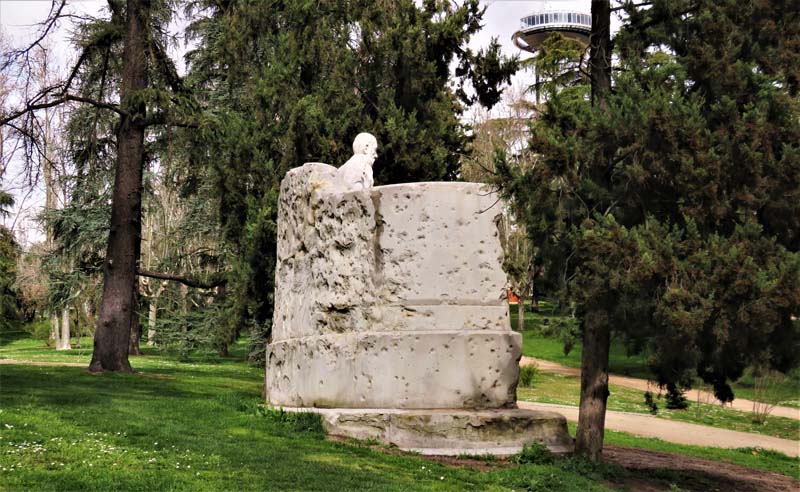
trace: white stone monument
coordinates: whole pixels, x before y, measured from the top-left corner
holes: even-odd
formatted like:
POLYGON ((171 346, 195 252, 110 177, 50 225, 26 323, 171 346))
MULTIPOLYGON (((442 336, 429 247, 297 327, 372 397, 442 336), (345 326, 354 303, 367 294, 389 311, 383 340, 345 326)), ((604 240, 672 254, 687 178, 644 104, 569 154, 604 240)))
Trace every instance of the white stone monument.
POLYGON ((466 183, 416 183, 376 187, 356 186, 344 179, 350 160, 342 169, 314 162, 290 171, 282 182, 278 218, 278 255, 274 323, 268 353, 266 380, 267 400, 273 405, 290 410, 319 412, 329 433, 359 438, 375 438, 399 447, 429 454, 491 453, 508 454, 519 451, 525 443, 542 442, 558 453, 572 448, 563 415, 516 409, 516 389, 522 337, 511 330, 505 296, 506 278, 501 268, 502 254, 495 219, 499 212, 496 195, 485 185, 466 183))

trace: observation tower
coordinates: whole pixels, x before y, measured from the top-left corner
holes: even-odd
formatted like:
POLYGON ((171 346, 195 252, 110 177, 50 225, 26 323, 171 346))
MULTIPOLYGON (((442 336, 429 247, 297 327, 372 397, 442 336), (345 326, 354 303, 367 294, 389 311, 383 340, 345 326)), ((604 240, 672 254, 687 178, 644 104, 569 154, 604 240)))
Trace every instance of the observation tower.
POLYGON ((589 42, 589 38, 591 31, 591 15, 577 11, 568 10, 548 11, 550 10, 528 14, 521 18, 521 28, 512 36, 512 40, 517 47, 527 52, 534 53, 538 50, 545 39, 553 32, 558 32, 564 36, 580 42, 586 46, 589 42))

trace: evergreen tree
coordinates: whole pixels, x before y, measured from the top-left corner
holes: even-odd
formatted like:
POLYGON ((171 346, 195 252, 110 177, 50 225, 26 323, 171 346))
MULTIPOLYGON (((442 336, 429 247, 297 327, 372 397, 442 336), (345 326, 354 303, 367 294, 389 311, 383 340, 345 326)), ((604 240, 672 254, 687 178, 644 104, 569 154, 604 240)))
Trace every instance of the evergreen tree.
MULTIPOLYGON (((131 371, 128 355, 131 328, 136 324, 135 301, 141 240, 142 177, 147 161, 145 134, 148 128, 166 125, 194 126, 195 122, 186 122, 195 114, 193 102, 167 53, 168 35, 167 29, 176 4, 169 0, 108 0, 108 17, 84 22, 77 29, 76 40, 80 53, 67 78, 42 88, 25 101, 23 108, 0 115, 0 124, 8 125, 35 148, 38 111, 66 103, 86 104, 98 111, 110 111, 116 119, 113 134, 107 137, 113 146, 115 175, 111 192, 110 218, 103 267, 103 292, 99 310, 90 371, 131 371)), ((3 61, 4 70, 19 61, 25 68, 32 49, 40 44, 41 38, 29 48, 8 54, 3 61)), ((53 3, 50 15, 44 24, 42 38, 65 14, 65 0, 53 3)))
MULTIPOLYGON (((559 285, 564 302, 575 302, 584 341, 579 451, 595 459, 600 455, 607 386, 609 336, 614 333, 633 351, 648 350, 655 379, 673 394, 690 385, 695 374, 712 385, 719 400, 730 401, 734 396, 730 386, 750 364, 766 365, 784 371, 797 366, 800 331, 796 318, 800 313, 800 258, 798 236, 800 213, 800 104, 797 71, 800 20, 796 2, 776 0, 758 2, 657 0, 645 9, 626 2, 626 20, 614 43, 617 59, 612 83, 609 45, 593 45, 591 98, 566 90, 553 95, 540 119, 533 124, 530 146, 540 156, 536 166, 524 174, 507 168, 508 192, 522 209, 551 279, 559 285), (587 419, 583 403, 594 405, 594 414, 587 419)), ((608 2, 593 2, 593 31, 598 29, 597 11, 608 19, 608 2)))
POLYGON ((12 233, 8 228, 0 225, 0 332, 10 327, 13 321, 18 319, 19 315, 18 309, 19 305, 19 298, 15 284, 16 280, 16 266, 19 249, 12 233))
POLYGON ((235 315, 229 318, 234 333, 248 324, 267 331, 271 323, 275 257, 276 209, 279 182, 290 168, 312 161, 341 165, 352 154, 351 145, 355 135, 363 131, 374 133, 379 143, 378 158, 374 165, 377 185, 406 181, 453 179, 457 173, 461 155, 469 151, 469 136, 458 118, 466 104, 477 101, 490 106, 500 97, 500 87, 516 68, 516 61, 503 60, 496 43, 478 54, 463 48, 471 35, 479 30, 482 10, 474 0, 457 7, 450 2, 428 0, 419 5, 413 0, 284 2, 266 8, 261 1, 199 2, 198 6, 211 14, 191 27, 201 46, 190 55, 190 77, 205 106, 214 112, 215 123, 197 135, 193 167, 207 169, 219 193, 220 214, 227 239, 234 245, 235 258, 229 284, 235 315), (461 84, 451 89, 450 67, 458 61, 461 84))

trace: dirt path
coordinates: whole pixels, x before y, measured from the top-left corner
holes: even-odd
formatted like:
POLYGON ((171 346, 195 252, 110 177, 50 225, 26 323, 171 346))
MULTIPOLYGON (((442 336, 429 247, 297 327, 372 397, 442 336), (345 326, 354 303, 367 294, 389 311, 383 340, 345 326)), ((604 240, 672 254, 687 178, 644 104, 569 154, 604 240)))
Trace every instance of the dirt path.
MULTIPOLYGON (((531 357, 522 357, 520 365, 536 364, 542 371, 566 375, 580 377, 580 369, 566 366, 553 362, 531 357)), ((644 391, 658 391, 658 387, 646 380, 610 374, 608 383, 644 391)), ((719 403, 712 393, 696 390, 690 390, 685 393, 688 400, 712 404, 719 403)), ((776 406, 769 414, 775 416, 800 419, 800 409, 780 406, 776 406)), ((753 401, 737 398, 725 407, 750 413, 753 409, 753 401)))
POLYGON ((717 461, 677 454, 645 450, 634 448, 607 445, 603 446, 603 456, 606 461, 612 462, 631 470, 662 472, 666 470, 680 471, 683 479, 679 485, 681 489, 726 492, 732 491, 741 492, 786 492, 800 490, 800 482, 784 475, 717 461))
MULTIPOLYGON (((793 457, 800 456, 800 442, 791 440, 712 427, 664 419, 645 414, 614 411, 608 410, 606 414, 605 425, 607 429, 625 432, 645 437, 651 437, 674 443, 725 448, 758 447, 778 451, 793 457)), ((518 407, 525 409, 554 411, 563 415, 570 421, 578 421, 578 407, 562 405, 517 401, 518 407)))
POLYGON ((88 368, 89 363, 63 362, 37 361, 26 361, 10 359, 0 359, 0 365, 28 365, 33 366, 56 367, 61 366, 80 367, 84 367, 88 368))

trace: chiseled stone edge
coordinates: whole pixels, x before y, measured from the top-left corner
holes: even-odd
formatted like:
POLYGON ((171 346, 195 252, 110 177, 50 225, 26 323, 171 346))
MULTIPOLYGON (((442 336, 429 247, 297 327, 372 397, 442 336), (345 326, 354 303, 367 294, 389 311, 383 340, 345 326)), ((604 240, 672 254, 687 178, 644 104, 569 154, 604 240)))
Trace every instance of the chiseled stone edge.
POLYGON ((373 439, 405 450, 427 455, 493 454, 498 455, 510 455, 521 451, 524 445, 534 443, 544 444, 551 452, 559 454, 569 453, 574 450, 573 439, 569 436, 565 416, 554 412, 519 409, 465 410, 443 409, 404 410, 400 409, 337 409, 284 407, 284 411, 318 413, 327 432, 332 435, 364 440, 373 439))

